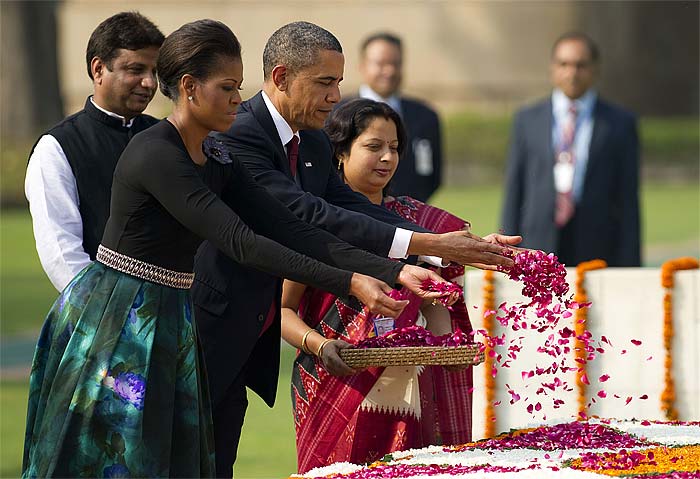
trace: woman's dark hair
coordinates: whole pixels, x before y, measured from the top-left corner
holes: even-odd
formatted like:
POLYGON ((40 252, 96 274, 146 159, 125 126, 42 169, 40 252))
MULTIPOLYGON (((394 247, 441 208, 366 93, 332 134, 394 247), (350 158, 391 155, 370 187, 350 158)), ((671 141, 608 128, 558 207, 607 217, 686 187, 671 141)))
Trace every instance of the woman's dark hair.
POLYGON ((157 65, 160 91, 167 97, 174 101, 179 97, 178 84, 183 75, 189 74, 200 80, 205 80, 218 70, 221 60, 241 60, 241 47, 239 41, 229 27, 219 21, 204 19, 185 24, 166 37, 160 49, 157 65))
MULTIPOLYGON (((324 128, 330 139, 333 149, 333 161, 343 177, 342 165, 340 166, 340 156, 349 155, 352 144, 367 128, 374 118, 382 118, 393 121, 396 127, 398 143, 397 149, 400 159, 406 146, 407 138, 404 126, 398 113, 385 103, 363 98, 358 98, 343 104, 333 110, 326 122, 324 128)), ((390 190, 391 180, 384 188, 385 196, 390 190)))
POLYGON ((88 75, 93 79, 91 68, 92 58, 99 57, 111 71, 113 61, 118 55, 118 49, 124 49, 133 51, 151 47, 160 47, 164 40, 164 36, 156 25, 152 23, 149 19, 137 12, 121 12, 110 17, 99 24, 90 36, 86 50, 86 59, 88 75))
POLYGON ((400 156, 405 149, 407 140, 404 126, 398 113, 385 103, 368 99, 358 98, 345 103, 334 109, 327 120, 324 128, 330 139, 333 147, 334 161, 337 167, 340 156, 349 154, 353 141, 365 131, 374 118, 382 118, 393 121, 396 127, 398 142, 398 152, 400 156))

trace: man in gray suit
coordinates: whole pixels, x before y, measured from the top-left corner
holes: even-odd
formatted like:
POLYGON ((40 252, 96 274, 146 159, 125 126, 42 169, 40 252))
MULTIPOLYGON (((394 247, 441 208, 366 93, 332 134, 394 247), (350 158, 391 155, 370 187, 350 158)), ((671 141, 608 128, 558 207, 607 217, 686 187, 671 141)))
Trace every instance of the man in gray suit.
POLYGON ((599 66, 599 52, 594 42, 586 34, 571 32, 561 36, 552 47, 550 70, 554 89, 550 97, 519 111, 515 117, 506 174, 502 225, 506 234, 519 234, 524 238, 522 246, 555 252, 563 263, 572 266, 591 259, 603 259, 611 266, 640 266, 639 149, 636 119, 633 114, 602 100, 594 88, 599 66))

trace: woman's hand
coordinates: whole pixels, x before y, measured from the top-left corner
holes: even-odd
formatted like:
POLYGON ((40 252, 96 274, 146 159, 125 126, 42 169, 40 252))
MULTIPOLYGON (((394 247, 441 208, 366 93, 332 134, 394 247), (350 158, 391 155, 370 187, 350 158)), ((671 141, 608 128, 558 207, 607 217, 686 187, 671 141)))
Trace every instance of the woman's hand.
POLYGON ((450 306, 452 305, 459 300, 463 292, 459 292, 455 291, 455 292, 450 293, 449 298, 446 302, 444 306, 450 306))
POLYGON ((393 289, 385 283, 372 277, 358 273, 354 273, 351 280, 350 293, 368 307, 370 311, 381 316, 394 317, 398 317, 409 302, 408 300, 404 300, 398 301, 388 296, 393 289))
MULTIPOLYGON (((437 283, 445 283, 445 280, 432 270, 412 265, 404 265, 399 274, 397 281, 413 293, 424 299, 436 299, 446 295, 444 293, 426 290, 423 285, 426 280, 431 280, 437 283)), ((449 305, 458 299, 458 295, 451 294, 449 305)))
POLYGON ((352 345, 342 340, 332 340, 323 347, 320 358, 325 369, 333 376, 345 376, 357 373, 358 371, 350 367, 341 360, 339 353, 340 350, 353 347, 352 345))

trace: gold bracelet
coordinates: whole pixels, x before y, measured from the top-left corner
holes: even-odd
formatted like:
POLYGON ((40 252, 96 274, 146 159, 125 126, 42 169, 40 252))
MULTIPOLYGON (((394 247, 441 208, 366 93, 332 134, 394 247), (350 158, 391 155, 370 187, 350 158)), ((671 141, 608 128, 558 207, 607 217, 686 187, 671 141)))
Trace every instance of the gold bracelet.
POLYGON ((314 329, 308 329, 304 334, 302 337, 301 344, 301 350, 306 354, 311 354, 311 352, 306 345, 306 341, 308 337, 309 334, 315 331, 314 329))
POLYGON ((332 339, 325 339, 320 345, 316 354, 317 357, 321 358, 321 355, 323 350, 327 343, 331 342, 334 340, 332 339))

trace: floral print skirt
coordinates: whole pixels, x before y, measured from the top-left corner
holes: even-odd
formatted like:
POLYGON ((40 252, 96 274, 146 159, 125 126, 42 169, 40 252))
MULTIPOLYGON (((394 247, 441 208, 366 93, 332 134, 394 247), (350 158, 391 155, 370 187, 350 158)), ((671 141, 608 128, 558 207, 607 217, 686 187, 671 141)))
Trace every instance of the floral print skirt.
POLYGON ((39 338, 32 366, 23 465, 23 477, 211 477, 215 474, 213 437, 208 392, 196 335, 189 292, 151 283, 117 271, 96 262, 78 274, 57 299, 49 312, 39 338))

